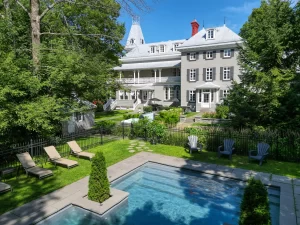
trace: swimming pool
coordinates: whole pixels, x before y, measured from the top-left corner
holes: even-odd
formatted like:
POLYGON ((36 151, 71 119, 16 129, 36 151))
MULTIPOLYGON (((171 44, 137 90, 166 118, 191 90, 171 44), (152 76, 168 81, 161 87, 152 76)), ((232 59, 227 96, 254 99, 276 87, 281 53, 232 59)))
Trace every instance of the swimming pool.
MULTIPOLYGON (((112 183, 112 187, 125 191, 130 193, 128 200, 128 204, 122 206, 102 218, 85 210, 72 206, 39 224, 48 225, 61 223, 67 225, 93 224, 114 225, 151 225, 155 224, 172 225, 216 224, 219 225, 226 223, 233 225, 238 224, 240 210, 240 206, 245 184, 244 182, 178 168, 152 163, 148 163, 134 171, 112 183)), ((272 220, 273 225, 279 224, 279 189, 268 187, 272 220)))

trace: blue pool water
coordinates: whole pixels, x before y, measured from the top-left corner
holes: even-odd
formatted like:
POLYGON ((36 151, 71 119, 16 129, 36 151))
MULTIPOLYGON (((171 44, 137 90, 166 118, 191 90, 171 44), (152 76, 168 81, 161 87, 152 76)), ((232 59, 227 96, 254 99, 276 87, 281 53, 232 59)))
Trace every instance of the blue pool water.
MULTIPOLYGON (((107 225, 192 225, 208 224, 221 225, 225 223, 233 225, 238 224, 240 209, 240 205, 244 189, 245 183, 240 181, 233 180, 222 177, 209 175, 152 163, 148 163, 140 168, 113 183, 112 187, 125 191, 130 193, 127 204, 125 204, 112 211, 102 218, 88 211, 72 206, 39 224, 46 225, 60 224, 69 225, 92 225, 96 224, 107 225)), ((268 188, 272 220, 273 225, 279 224, 279 190, 274 188, 268 188)))

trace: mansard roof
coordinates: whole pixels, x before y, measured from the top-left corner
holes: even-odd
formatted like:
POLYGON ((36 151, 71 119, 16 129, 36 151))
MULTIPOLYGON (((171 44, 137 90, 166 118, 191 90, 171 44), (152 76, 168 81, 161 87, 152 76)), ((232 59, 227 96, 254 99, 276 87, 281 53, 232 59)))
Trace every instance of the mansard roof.
POLYGON ((230 29, 225 25, 224 26, 212 28, 203 28, 196 34, 183 43, 179 48, 179 50, 181 50, 198 47, 216 46, 230 44, 242 43, 242 38, 237 34, 230 29), (214 30, 216 36, 212 39, 208 39, 207 36, 207 31, 210 30, 214 30))

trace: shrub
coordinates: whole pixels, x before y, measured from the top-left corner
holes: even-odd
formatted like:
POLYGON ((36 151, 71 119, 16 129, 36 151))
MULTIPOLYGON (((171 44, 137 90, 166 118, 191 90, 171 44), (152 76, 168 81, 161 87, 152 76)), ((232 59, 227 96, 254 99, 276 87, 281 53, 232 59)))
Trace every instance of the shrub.
POLYGON ((101 203, 108 199, 110 196, 110 188, 109 181, 107 177, 107 171, 106 164, 104 156, 102 152, 97 152, 95 156, 93 157, 92 161, 91 172, 89 180, 89 187, 88 196, 89 200, 90 200, 101 203))
POLYGON ((143 137, 144 139, 147 134, 147 127, 150 122, 151 121, 147 118, 142 118, 144 119, 139 119, 138 121, 133 123, 131 127, 131 128, 130 138, 143 137))
POLYGON ((152 112, 153 111, 152 106, 144 106, 143 109, 144 112, 147 113, 152 112))
POLYGON ((103 133, 106 134, 110 134, 115 126, 116 126, 116 123, 114 121, 110 120, 107 120, 103 121, 97 122, 97 125, 95 125, 99 128, 101 128, 103 133))
POLYGON ((140 114, 136 113, 134 114, 125 114, 123 115, 123 119, 126 120, 132 118, 139 118, 140 116, 140 114))
POLYGON ((176 125, 180 120, 180 114, 182 113, 182 109, 180 108, 172 108, 168 110, 163 110, 159 112, 159 117, 158 117, 155 119, 163 122, 168 125, 176 125))
POLYGON ((269 207, 268 194, 266 187, 264 186, 260 180, 256 180, 252 178, 250 179, 249 179, 247 187, 245 189, 243 199, 241 205, 241 214, 239 222, 239 225, 254 225, 252 224, 271 225, 270 211, 269 207))
POLYGON ((214 112, 205 112, 204 114, 203 112, 202 118, 216 118, 216 113, 214 112))
POLYGON ((228 117, 229 111, 229 107, 224 105, 218 105, 216 108, 216 118, 225 119, 229 118, 228 117))
POLYGON ((156 121, 154 121, 150 123, 147 125, 148 138, 149 136, 151 143, 155 144, 159 142, 164 136, 165 135, 165 131, 166 127, 162 124, 156 121))

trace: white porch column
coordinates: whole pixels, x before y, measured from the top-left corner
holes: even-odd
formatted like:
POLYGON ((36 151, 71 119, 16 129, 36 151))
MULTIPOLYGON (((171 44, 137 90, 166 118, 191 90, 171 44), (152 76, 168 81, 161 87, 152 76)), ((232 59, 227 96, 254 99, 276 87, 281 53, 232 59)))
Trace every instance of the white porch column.
POLYGON ((162 69, 159 69, 159 82, 161 82, 161 75, 162 69))
POLYGON ((154 72, 155 78, 155 84, 157 80, 156 81, 156 77, 157 73, 156 75, 157 70, 155 68, 154 72))
POLYGON ((138 70, 138 83, 139 85, 140 72, 140 70, 138 70))
POLYGON ((215 94, 216 92, 216 103, 219 103, 219 90, 217 88, 215 94))
POLYGON ((119 72, 120 80, 121 82, 122 79, 122 71, 119 72))
POLYGON ((212 89, 210 90, 209 99, 209 108, 211 108, 211 101, 212 89))
POLYGON ((135 83, 135 77, 136 79, 135 74, 135 70, 133 71, 134 73, 134 85, 135 83))

